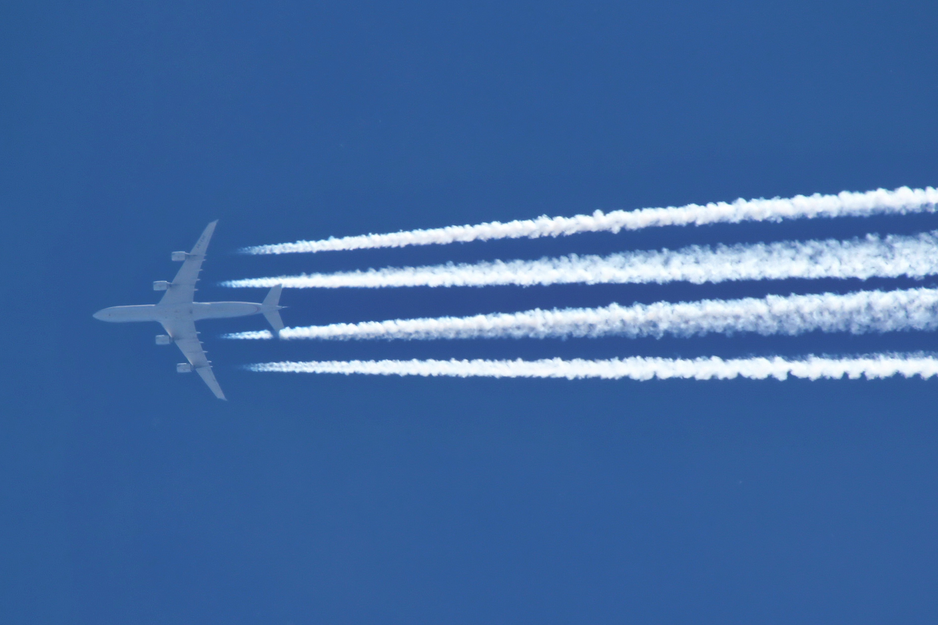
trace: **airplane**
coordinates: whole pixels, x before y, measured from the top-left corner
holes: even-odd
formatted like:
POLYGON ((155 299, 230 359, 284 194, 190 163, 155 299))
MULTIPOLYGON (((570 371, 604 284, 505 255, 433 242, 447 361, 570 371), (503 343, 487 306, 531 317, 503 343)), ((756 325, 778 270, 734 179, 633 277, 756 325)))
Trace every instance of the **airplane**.
POLYGON ((167 333, 156 336, 156 345, 168 345, 174 342, 189 362, 177 364, 177 372, 186 373, 195 370, 218 399, 227 400, 215 377, 195 327, 195 322, 202 319, 227 318, 263 314, 277 335, 284 327, 279 311, 285 307, 278 304, 283 285, 277 285, 272 288, 262 303, 236 302, 194 302, 195 287, 210 239, 219 220, 209 223, 190 252, 179 251, 171 253, 171 260, 183 263, 172 282, 162 281, 153 281, 153 291, 166 291, 158 304, 118 306, 103 309, 93 314, 94 319, 110 322, 159 322, 167 333))

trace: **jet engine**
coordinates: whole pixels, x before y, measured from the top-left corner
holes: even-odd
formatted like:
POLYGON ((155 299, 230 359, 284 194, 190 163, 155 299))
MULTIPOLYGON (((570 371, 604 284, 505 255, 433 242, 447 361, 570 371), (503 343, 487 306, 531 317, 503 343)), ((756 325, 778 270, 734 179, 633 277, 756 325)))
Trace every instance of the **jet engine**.
POLYGON ((163 280, 153 281, 153 291, 166 291, 170 287, 171 283, 167 281, 163 280))
POLYGON ((188 256, 188 253, 184 251, 175 251, 171 253, 171 260, 177 262, 182 262, 186 260, 188 256))
POLYGON ((171 344, 172 340, 169 335, 162 334, 160 335, 156 335, 155 340, 156 345, 167 345, 171 344))
POLYGON ((192 366, 188 363, 178 363, 176 367, 177 373, 187 373, 192 371, 192 366))

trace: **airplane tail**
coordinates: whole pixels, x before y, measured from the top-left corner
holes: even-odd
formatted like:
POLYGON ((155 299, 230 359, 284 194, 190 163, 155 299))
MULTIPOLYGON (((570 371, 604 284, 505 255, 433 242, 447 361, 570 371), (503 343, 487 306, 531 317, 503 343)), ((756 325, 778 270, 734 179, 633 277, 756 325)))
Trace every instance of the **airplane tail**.
POLYGON ((276 285, 270 291, 262 303, 262 308, 261 312, 273 328, 278 334, 285 327, 280 315, 279 310, 285 307, 279 305, 279 300, 282 289, 282 285, 276 285))

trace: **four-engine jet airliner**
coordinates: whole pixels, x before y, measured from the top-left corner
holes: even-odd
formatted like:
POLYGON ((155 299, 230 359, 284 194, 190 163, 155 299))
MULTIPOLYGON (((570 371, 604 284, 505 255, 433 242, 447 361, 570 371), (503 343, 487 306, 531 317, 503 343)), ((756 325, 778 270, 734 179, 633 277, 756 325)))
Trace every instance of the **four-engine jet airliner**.
POLYGON ((277 334, 284 326, 278 311, 284 307, 278 305, 282 285, 273 287, 262 303, 234 302, 194 302, 195 287, 210 239, 217 223, 217 219, 207 226, 190 253, 172 252, 171 260, 184 262, 172 282, 156 281, 152 285, 155 291, 166 291, 159 303, 146 305, 117 306, 100 310, 92 316, 97 319, 110 322, 134 322, 153 321, 161 323, 167 334, 156 335, 156 345, 176 344, 189 362, 177 364, 177 372, 183 373, 195 370, 219 399, 226 399, 212 371, 211 362, 207 358, 195 327, 195 322, 203 319, 236 317, 263 314, 277 334))

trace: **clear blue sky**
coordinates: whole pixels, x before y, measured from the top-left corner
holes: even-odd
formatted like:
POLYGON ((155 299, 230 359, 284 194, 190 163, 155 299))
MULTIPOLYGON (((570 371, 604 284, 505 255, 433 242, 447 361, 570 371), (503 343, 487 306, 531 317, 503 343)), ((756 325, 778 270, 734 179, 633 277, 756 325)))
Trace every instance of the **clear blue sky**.
MULTIPOLYGON (((259 299, 263 292, 216 287, 218 280, 286 273, 784 239, 916 232, 938 228, 935 215, 678 229, 439 247, 261 258, 233 254, 242 245, 625 208, 938 183, 938 56, 934 32, 938 6, 930 2, 509 2, 5 3, 0 8, 0 199, 4 298, 0 396, 0 621, 7 623, 711 623, 932 622, 938 609, 938 429, 936 380, 682 382, 473 380, 259 375, 238 369, 242 363, 279 359, 800 354, 938 350, 932 334, 622 340, 305 343, 223 342, 220 333, 263 327, 262 318, 207 322, 200 329, 230 402, 217 402, 197 378, 176 375, 177 351, 152 344, 159 326, 102 324, 90 316, 104 306, 157 301, 150 282, 173 277, 170 251, 189 248, 210 219, 221 219, 203 274, 202 299, 259 299)), ((829 281, 717 285, 287 291, 285 321, 296 324, 782 293, 856 290, 860 281, 829 281)), ((865 286, 892 288, 935 281, 873 280, 865 286)))

